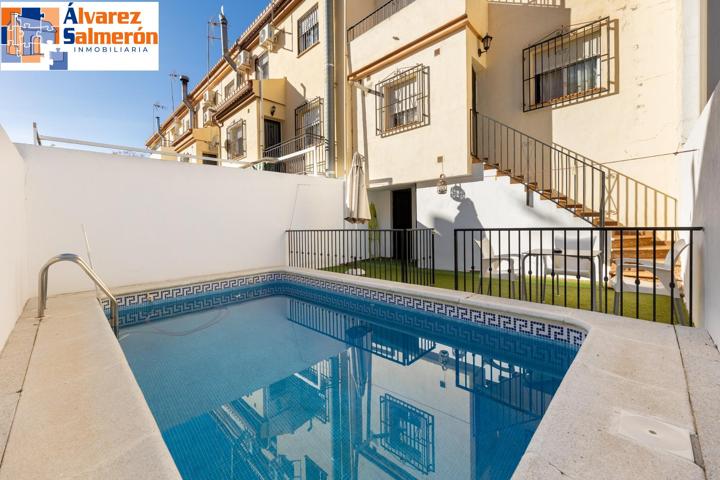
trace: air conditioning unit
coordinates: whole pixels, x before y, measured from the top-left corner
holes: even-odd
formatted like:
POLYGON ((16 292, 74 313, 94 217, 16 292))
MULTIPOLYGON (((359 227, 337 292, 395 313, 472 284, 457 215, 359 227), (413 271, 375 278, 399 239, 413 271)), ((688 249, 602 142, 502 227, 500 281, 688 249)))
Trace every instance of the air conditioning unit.
POLYGON ((248 71, 252 69, 252 56, 250 52, 246 50, 241 50, 238 55, 238 63, 239 67, 243 69, 248 71))
POLYGON ((266 24, 261 30, 259 34, 259 41, 260 45, 268 49, 272 49, 275 45, 276 39, 277 41, 278 31, 275 27, 270 24, 266 24))
POLYGON ((203 98, 204 102, 209 106, 214 106, 216 103, 216 92, 214 91, 206 91, 203 98))

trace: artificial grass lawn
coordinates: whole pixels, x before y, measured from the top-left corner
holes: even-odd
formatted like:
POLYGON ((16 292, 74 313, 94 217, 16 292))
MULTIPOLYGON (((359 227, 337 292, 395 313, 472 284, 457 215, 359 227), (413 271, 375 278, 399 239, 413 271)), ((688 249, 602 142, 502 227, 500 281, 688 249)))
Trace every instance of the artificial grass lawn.
MULTIPOLYGON (((586 280, 567 280, 557 279, 556 284, 559 288, 558 294, 553 294, 552 282, 548 276, 543 303, 587 310, 591 310, 591 293, 590 282, 586 280)), ((400 281, 402 274, 399 262, 388 259, 361 260, 354 264, 343 265, 325 268, 329 271, 344 273, 349 269, 355 268, 364 270, 367 277, 400 281)), ((624 316, 649 320, 653 320, 653 298, 651 294, 638 294, 639 306, 634 291, 625 291, 622 312, 624 316)), ((411 268, 407 273, 409 283, 421 283, 419 279, 428 279, 427 283, 439 288, 454 289, 454 271, 436 270, 434 283, 430 283, 431 270, 411 268)), ((483 279, 483 294, 510 298, 509 280, 493 278, 491 287, 488 277, 483 279)), ((655 322, 670 323, 671 315, 671 307, 670 296, 657 294, 655 302, 655 322)), ((613 314, 615 293, 612 288, 607 288, 607 298, 596 298, 596 311, 613 314)), ((528 280, 526 276, 527 297, 537 303, 541 298, 540 282, 535 278, 528 280)), ((472 291, 472 273, 465 273, 465 284, 461 275, 458 280, 458 290, 472 291)), ((519 280, 515 282, 514 298, 520 299, 519 280)), ((479 293, 479 274, 475 273, 474 292, 479 293)), ((674 322, 679 324, 679 320, 675 314, 674 322)))

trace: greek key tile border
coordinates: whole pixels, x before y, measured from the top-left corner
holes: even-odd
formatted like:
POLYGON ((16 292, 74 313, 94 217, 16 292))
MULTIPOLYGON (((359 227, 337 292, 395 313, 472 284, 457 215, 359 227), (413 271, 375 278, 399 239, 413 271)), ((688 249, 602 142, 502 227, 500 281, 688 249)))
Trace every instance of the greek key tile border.
MULTIPOLYGON (((374 289, 343 282, 326 280, 288 272, 268 272, 264 273, 170 287, 125 294, 117 297, 119 309, 140 307, 151 303, 156 306, 166 302, 176 301, 181 298, 189 300, 208 295, 270 282, 291 282, 339 294, 362 298, 366 300, 447 316, 454 319, 497 328, 504 330, 564 343, 579 348, 585 339, 586 333, 582 330, 563 325, 516 317, 510 314, 504 314, 479 310, 468 307, 374 289)), ((109 300, 103 298, 102 303, 104 310, 109 313, 109 300)))

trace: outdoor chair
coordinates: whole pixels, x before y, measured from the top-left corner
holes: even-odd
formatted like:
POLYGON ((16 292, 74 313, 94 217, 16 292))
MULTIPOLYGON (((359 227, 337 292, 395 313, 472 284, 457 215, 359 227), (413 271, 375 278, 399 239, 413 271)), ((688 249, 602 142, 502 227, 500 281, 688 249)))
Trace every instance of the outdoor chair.
MULTIPOLYGON (((475 244, 480 248, 481 258, 480 273, 481 277, 488 277, 491 275, 497 275, 498 280, 504 276, 508 279, 509 285, 510 296, 515 299, 515 284, 517 280, 516 271, 516 260, 519 254, 513 253, 507 253, 497 254, 492 247, 491 243, 486 237, 481 240, 475 240, 475 244)), ((480 282, 477 293, 482 293, 480 282)), ((490 284, 488 281, 488 293, 490 290, 490 284)))
POLYGON ((650 286, 641 287, 645 291, 652 291, 652 286, 655 281, 660 284, 661 291, 672 292, 671 305, 682 325, 686 324, 686 314, 683 303, 684 292, 682 286, 678 284, 680 280, 678 276, 674 278, 675 287, 671 290, 670 286, 673 281, 673 270, 677 264, 681 255, 688 246, 684 239, 680 239, 674 242, 673 248, 667 254, 662 263, 656 263, 654 259, 623 258, 619 263, 615 276, 612 280, 613 288, 615 292, 614 313, 619 314, 623 293, 636 291, 641 285, 630 284, 625 281, 623 273, 626 269, 636 269, 639 273, 640 269, 653 274, 654 267, 655 280, 650 281, 650 286))

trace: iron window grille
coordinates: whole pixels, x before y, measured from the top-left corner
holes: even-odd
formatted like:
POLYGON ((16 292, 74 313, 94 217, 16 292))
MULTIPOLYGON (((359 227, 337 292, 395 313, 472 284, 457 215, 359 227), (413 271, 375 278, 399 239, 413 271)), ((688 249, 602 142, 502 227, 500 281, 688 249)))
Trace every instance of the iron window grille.
POLYGON ((323 137, 323 102, 322 98, 318 97, 301 105, 295 109, 295 137, 305 134, 311 134, 319 137, 323 137))
MULTIPOLYGON (((234 80, 226 84, 224 88, 224 99, 225 99, 229 98, 234 91, 235 89, 235 84, 234 80)), ((218 100, 218 104, 220 103, 218 100)))
POLYGON ((435 470, 434 427, 434 416, 389 394, 384 394, 380 399, 380 407, 381 445, 405 463, 412 466, 422 473, 427 474, 435 470))
POLYGON ((228 137, 226 141, 226 149, 229 158, 238 158, 246 156, 246 124, 245 120, 240 120, 232 124, 228 129, 228 137))
POLYGON ((562 105, 600 96, 609 92, 610 62, 610 37, 609 32, 610 18, 606 17, 532 45, 523 50, 523 110, 526 112, 550 106, 562 105))
POLYGON ((300 54, 319 42, 318 6, 316 4, 311 10, 301 17, 298 21, 298 54, 300 54))
POLYGON ((264 53, 256 58, 255 66, 256 74, 256 79, 260 80, 264 80, 269 78, 269 56, 267 52, 264 53))
POLYGON ((376 134, 384 136, 419 127, 429 124, 430 117, 429 98, 429 81, 430 77, 429 66, 419 65, 402 70, 379 83, 376 88, 382 95, 376 95, 376 134))

